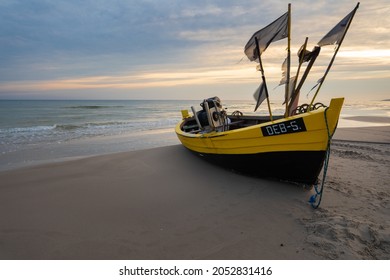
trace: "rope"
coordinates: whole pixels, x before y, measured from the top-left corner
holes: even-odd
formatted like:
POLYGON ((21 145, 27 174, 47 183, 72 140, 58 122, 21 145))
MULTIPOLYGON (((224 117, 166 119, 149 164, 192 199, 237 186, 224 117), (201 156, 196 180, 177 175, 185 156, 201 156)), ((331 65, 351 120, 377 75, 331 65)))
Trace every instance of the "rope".
MULTIPOLYGON (((330 134, 327 117, 326 113, 328 109, 327 107, 324 111, 324 116, 327 130, 328 138, 327 146, 324 163, 324 169, 322 179, 320 186, 317 184, 314 185, 315 194, 314 194, 310 197, 309 202, 314 209, 318 208, 321 202, 323 193, 323 190, 327 173, 330 155, 330 148, 331 140, 333 136, 336 129, 335 128, 332 134, 330 134), (317 202, 317 198, 318 196, 318 200, 317 202)), ((337 128, 337 123, 336 126, 337 128)))

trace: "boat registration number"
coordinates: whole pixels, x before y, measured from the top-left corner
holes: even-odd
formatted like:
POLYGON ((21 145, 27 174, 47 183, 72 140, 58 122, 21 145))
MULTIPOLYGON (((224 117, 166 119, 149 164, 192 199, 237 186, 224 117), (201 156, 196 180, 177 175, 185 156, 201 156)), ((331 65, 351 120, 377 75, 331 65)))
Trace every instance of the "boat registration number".
POLYGON ((305 122, 304 124, 303 118, 300 118, 296 119, 287 121, 262 127, 261 128, 263 136, 274 136, 284 134, 294 133, 299 132, 306 131, 305 122))

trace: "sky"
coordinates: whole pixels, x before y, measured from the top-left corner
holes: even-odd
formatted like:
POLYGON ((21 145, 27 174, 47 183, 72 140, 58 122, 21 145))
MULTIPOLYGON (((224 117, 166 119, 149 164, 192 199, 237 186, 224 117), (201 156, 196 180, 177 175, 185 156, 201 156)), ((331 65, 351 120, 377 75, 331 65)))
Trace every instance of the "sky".
MULTIPOLYGON (((295 1, 271 0, 183 0, 179 1, 167 0, 84 0, 0 0, 0 99, 184 99, 199 100, 216 95, 223 99, 238 100, 253 99, 253 93, 260 83, 261 75, 256 69, 256 63, 248 60, 244 53, 244 46, 253 34, 273 21, 287 11, 288 3, 292 4, 292 32, 291 36, 292 74, 296 71, 298 60, 296 53, 308 36, 308 49, 312 49, 318 41, 356 6, 357 2, 346 0, 299 0, 295 1)), ((389 82, 390 74, 390 5, 388 0, 361 0, 359 8, 337 56, 334 64, 319 93, 324 99, 343 96, 351 100, 381 100, 390 98, 389 82)), ((281 65, 286 55, 287 39, 273 43, 262 55, 266 78, 271 97, 279 101, 283 98, 284 88, 277 86, 281 78, 281 65)), ((322 76, 335 50, 335 46, 324 46, 301 93, 305 98, 314 94, 310 90, 322 76)))

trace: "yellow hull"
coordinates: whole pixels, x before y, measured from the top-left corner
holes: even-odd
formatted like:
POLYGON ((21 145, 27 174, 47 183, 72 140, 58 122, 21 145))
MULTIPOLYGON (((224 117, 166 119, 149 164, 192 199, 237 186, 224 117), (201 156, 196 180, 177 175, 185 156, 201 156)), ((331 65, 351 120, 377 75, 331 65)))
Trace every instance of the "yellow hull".
POLYGON ((179 139, 186 148, 212 162, 232 170, 260 177, 269 177, 308 184, 315 184, 324 162, 330 139, 336 128, 344 98, 332 99, 329 108, 322 108, 309 112, 289 117, 250 126, 243 128, 238 128, 220 132, 215 131, 207 133, 185 132, 186 119, 179 123, 175 128, 179 139))
POLYGON ((199 133, 195 134, 182 131, 183 122, 178 123, 175 129, 177 136, 183 145, 194 152, 210 154, 254 154, 272 152, 295 151, 325 151, 328 144, 328 132, 331 136, 336 128, 344 98, 331 99, 330 105, 327 109, 322 108, 309 112, 244 128, 228 131, 221 132, 199 133), (300 132, 292 133, 291 126, 297 125, 297 119, 303 120, 306 130, 300 132), (267 130, 269 135, 264 135, 267 130))

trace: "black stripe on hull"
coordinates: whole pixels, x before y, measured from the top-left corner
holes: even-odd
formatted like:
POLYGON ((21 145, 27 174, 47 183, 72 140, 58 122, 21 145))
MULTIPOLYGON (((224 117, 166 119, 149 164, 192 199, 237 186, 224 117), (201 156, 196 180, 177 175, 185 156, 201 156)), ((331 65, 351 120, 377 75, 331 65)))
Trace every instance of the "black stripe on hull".
POLYGON ((325 151, 302 151, 280 152, 274 152, 254 154, 241 154, 237 155, 231 154, 208 154, 195 152, 191 151, 212 163, 237 172, 253 176, 267 178, 273 178, 312 185, 316 183, 318 176, 321 171, 325 157, 325 151))

